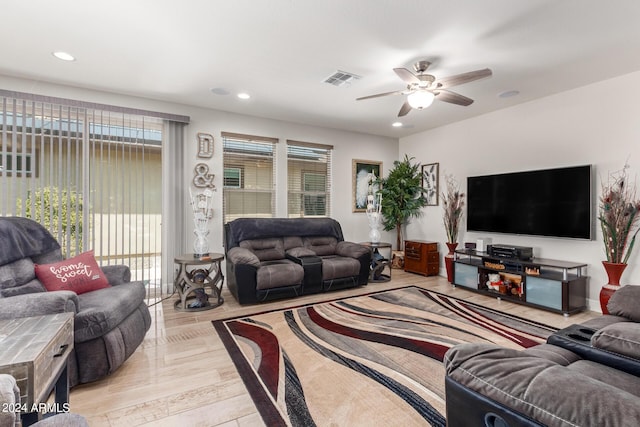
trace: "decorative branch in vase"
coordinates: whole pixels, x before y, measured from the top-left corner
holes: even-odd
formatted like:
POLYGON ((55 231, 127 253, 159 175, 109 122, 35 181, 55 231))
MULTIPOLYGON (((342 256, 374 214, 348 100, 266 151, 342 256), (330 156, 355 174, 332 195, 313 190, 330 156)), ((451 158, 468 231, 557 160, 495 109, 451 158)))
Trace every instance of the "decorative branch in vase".
POLYGON ((620 278, 626 266, 635 244, 636 237, 640 228, 640 201, 636 197, 636 188, 635 183, 630 185, 627 175, 628 164, 625 164, 622 170, 609 174, 609 178, 602 186, 602 193, 599 200, 599 213, 598 217, 601 227, 606 259, 603 264, 608 276, 608 284, 602 287, 600 294, 600 300, 601 308, 604 314, 608 313, 607 304, 610 297, 620 285, 620 278))
POLYGON ((368 218, 370 229, 369 238, 371 243, 379 243, 381 236, 380 230, 382 226, 382 222, 383 218, 381 208, 382 210, 382 193, 377 192, 378 188, 376 184, 378 180, 373 172, 370 172, 368 179, 368 188, 366 214, 368 218))
POLYGON ((623 169, 611 174, 607 183, 603 184, 599 207, 599 218, 603 234, 607 262, 627 264, 629 258, 634 246, 640 223, 640 200, 636 199, 636 187, 628 185, 626 170, 630 167, 626 164, 623 169))
POLYGON ((444 211, 443 216, 443 220, 447 236, 447 243, 457 243, 460 221, 463 215, 464 201, 465 194, 460 191, 458 182, 450 175, 445 175, 446 187, 446 192, 442 193, 443 201, 443 207, 444 211))
POLYGON ((453 264, 454 252, 457 244, 460 222, 463 216, 464 200, 465 195, 460 191, 459 184, 452 175, 445 175, 446 190, 442 193, 443 205, 443 221, 447 237, 447 245, 449 252, 445 257, 445 262, 447 273, 448 282, 453 282, 453 264))
POLYGON ((209 254, 209 246, 207 237, 209 233, 209 225, 210 221, 213 217, 213 206, 212 208, 213 191, 207 189, 200 193, 194 194, 189 189, 190 199, 193 215, 194 229, 194 233, 196 237, 194 243, 194 257, 201 257, 209 254))

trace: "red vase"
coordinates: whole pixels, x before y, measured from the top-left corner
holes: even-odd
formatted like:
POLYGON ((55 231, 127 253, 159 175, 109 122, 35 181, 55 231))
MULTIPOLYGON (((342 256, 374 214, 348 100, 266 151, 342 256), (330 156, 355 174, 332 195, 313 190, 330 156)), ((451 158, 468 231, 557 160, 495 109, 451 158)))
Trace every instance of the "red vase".
POLYGON ((448 255, 452 256, 453 258, 455 250, 457 248, 458 244, 457 242, 452 242, 454 243, 447 242, 446 244, 449 251, 448 255))
POLYGON ((627 266, 627 264, 621 263, 613 263, 605 261, 601 261, 604 267, 608 277, 608 283, 602 287, 599 296, 601 308, 603 314, 609 314, 607 307, 608 302, 611 297, 620 286, 620 279, 623 272, 627 266))
POLYGON ((454 252, 458 244, 457 242, 452 243, 448 242, 446 244, 448 248, 449 252, 445 257, 445 264, 447 275, 447 280, 451 283, 453 283, 453 270, 454 252))

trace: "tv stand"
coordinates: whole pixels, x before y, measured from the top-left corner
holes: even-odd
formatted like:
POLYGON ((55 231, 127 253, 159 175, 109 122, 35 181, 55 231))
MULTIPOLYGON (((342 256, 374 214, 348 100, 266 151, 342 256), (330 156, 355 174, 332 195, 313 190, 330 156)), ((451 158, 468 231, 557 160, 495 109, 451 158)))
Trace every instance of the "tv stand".
POLYGON ((582 276, 582 270, 588 264, 539 258, 524 261, 517 258, 508 258, 492 256, 488 253, 467 249, 455 250, 453 286, 460 286, 476 292, 506 300, 555 312, 561 313, 566 316, 586 309, 586 276, 582 276), (487 284, 489 280, 489 274, 499 274, 503 284, 495 289, 487 284))

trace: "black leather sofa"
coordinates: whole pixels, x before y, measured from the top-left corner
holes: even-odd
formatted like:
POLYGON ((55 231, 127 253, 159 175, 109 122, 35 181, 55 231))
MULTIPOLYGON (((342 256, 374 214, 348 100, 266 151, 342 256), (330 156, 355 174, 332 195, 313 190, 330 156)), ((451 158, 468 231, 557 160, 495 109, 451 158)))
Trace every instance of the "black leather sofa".
POLYGON ((449 427, 477 425, 502 427, 531 426, 637 426, 640 419, 640 322, 640 286, 624 286, 613 295, 608 304, 610 314, 562 329, 549 337, 546 343, 521 351, 485 344, 465 344, 453 347, 445 354, 447 423, 449 427))
POLYGON ((341 226, 337 221, 329 218, 240 218, 225 224, 224 231, 227 280, 228 287, 240 304, 249 304, 275 299, 328 291, 367 284, 370 270, 371 252, 369 248, 355 243, 344 241, 341 226))

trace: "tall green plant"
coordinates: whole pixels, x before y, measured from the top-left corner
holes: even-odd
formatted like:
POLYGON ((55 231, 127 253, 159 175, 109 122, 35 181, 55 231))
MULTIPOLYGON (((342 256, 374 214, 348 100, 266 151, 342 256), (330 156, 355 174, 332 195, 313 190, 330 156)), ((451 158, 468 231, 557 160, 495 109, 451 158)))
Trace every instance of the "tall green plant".
MULTIPOLYGON (((25 217, 32 219, 43 226, 60 242, 63 255, 69 257, 78 254, 82 247, 82 236, 83 232, 82 219, 83 204, 81 195, 76 191, 51 187, 44 187, 29 192, 24 202, 24 213, 25 217)), ((17 198, 17 211, 22 212, 23 201, 17 198)))
POLYGON ((394 160, 394 166, 387 177, 383 179, 379 179, 380 189, 379 191, 382 195, 382 212, 384 219, 383 225, 385 230, 391 230, 395 228, 397 233, 397 246, 398 250, 402 250, 404 241, 403 237, 402 226, 412 218, 418 218, 422 213, 421 208, 426 205, 425 191, 422 186, 421 163, 412 163, 413 157, 409 158, 406 154, 402 161, 394 160))

